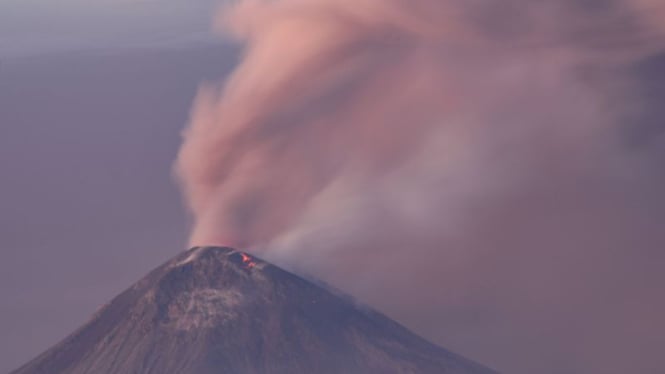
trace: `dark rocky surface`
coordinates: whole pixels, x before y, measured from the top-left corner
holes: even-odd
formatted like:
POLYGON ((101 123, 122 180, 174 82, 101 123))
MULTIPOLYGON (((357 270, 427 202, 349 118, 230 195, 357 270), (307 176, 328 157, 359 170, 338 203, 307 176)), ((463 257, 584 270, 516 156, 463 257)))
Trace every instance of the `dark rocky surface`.
POLYGON ((12 374, 135 374, 290 373, 359 373, 423 373, 484 374, 492 371, 423 340, 387 317, 259 259, 230 248, 200 247, 185 252, 156 269, 101 309, 81 329, 12 374))

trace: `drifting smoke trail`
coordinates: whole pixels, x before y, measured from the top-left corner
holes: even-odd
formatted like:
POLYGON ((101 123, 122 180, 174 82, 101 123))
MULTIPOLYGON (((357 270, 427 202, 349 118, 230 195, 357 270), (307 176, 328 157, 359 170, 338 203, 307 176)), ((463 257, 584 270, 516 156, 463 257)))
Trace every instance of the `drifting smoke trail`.
POLYGON ((663 259, 665 213, 662 127, 638 145, 626 139, 641 138, 650 108, 639 106, 643 89, 638 68, 665 51, 665 4, 657 0, 611 1, 514 0, 501 2, 441 0, 245 0, 224 13, 222 24, 247 45, 243 60, 223 89, 211 85, 200 91, 176 166, 195 220, 191 244, 249 246, 295 268, 308 270, 365 299, 439 342, 510 372, 654 373, 665 365, 657 347, 664 345, 665 328, 659 318, 665 308, 659 289, 665 280, 655 263, 663 259))
MULTIPOLYGON (((440 51, 424 49, 421 43, 429 44, 437 42, 439 16, 420 24, 418 14, 412 14, 395 2, 371 1, 351 2, 313 1, 258 2, 241 2, 231 19, 234 30, 249 42, 245 59, 220 95, 212 89, 204 90, 200 95, 179 161, 179 168, 196 221, 193 243, 264 244, 289 228, 307 207, 309 201, 342 173, 352 169, 369 177, 392 167, 410 154, 444 108, 432 112, 432 108, 446 105, 445 76, 439 72, 438 59, 429 55, 440 51)), ((434 5, 421 10, 425 14, 445 13, 442 6, 434 5)))

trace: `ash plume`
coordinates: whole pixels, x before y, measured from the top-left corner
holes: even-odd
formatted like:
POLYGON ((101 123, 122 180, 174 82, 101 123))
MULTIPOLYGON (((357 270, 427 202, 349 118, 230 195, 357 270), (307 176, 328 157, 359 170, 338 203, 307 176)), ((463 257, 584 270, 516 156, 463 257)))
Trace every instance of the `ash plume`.
POLYGON ((225 85, 207 84, 198 95, 176 166, 194 221, 191 244, 245 246, 291 268, 310 273, 352 293, 436 341, 509 373, 655 373, 665 365, 658 348, 665 344, 665 302, 662 297, 665 227, 665 140, 662 109, 665 61, 665 4, 657 0, 536 1, 516 0, 498 2, 449 0, 241 0, 221 13, 219 27, 246 45, 241 62, 225 85))

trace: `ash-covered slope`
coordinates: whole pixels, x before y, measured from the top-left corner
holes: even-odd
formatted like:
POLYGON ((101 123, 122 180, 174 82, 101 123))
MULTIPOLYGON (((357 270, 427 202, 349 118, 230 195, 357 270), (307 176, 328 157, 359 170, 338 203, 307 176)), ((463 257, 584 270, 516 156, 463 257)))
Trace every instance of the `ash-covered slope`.
POLYGON ((203 247, 191 249, 156 269, 99 311, 87 324, 60 343, 18 370, 13 374, 221 374, 282 373, 289 374, 340 373, 348 374, 433 373, 468 374, 493 373, 487 369, 429 343, 382 315, 358 306, 346 299, 259 259, 229 248, 203 247))

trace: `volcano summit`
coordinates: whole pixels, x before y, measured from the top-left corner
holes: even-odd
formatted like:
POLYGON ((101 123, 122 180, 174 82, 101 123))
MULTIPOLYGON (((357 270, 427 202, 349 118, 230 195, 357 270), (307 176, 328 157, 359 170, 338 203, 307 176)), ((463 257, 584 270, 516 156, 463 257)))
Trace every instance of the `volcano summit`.
POLYGON ((334 293, 257 258, 230 248, 198 247, 183 253, 156 269, 101 309, 90 321, 63 341, 12 374, 210 374, 216 373, 247 374, 261 373, 308 374, 340 373, 347 374, 435 373, 454 374, 489 374, 493 371, 429 343, 383 315, 360 306, 349 299, 334 293))

